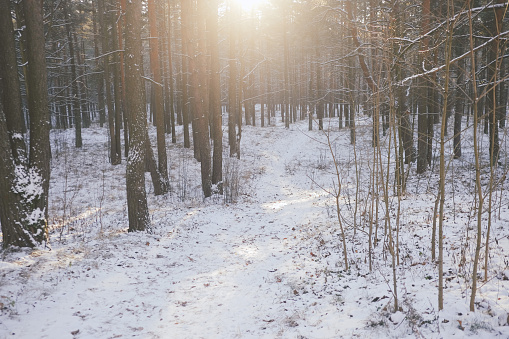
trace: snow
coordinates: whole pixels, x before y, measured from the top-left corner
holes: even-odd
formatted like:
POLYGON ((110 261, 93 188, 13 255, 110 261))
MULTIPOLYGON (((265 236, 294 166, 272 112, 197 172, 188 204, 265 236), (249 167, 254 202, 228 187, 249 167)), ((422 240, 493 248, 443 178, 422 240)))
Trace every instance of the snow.
MULTIPOLYGON (((437 295, 438 271, 430 256, 431 227, 437 176, 419 177, 412 172, 406 195, 402 197, 399 238, 401 262, 397 268, 399 311, 393 312, 392 270, 382 216, 377 236, 380 241, 373 254, 373 270, 369 272, 366 219, 364 205, 372 199, 365 189, 356 193, 356 158, 361 182, 367 186, 372 158, 370 130, 362 119, 358 122, 356 154, 349 142, 349 131, 333 129, 330 134, 340 165, 342 184, 341 203, 351 269, 344 270, 342 241, 333 198, 321 188, 334 189, 335 171, 322 131, 307 131, 307 120, 293 124, 287 130, 276 115, 276 126, 262 127, 243 126, 241 161, 223 156, 230 169, 223 182, 235 182, 232 202, 217 194, 203 202, 200 185, 199 164, 193 159, 192 150, 182 148, 182 129, 176 146, 167 141, 172 193, 155 197, 147 173, 147 186, 152 232, 128 233, 125 181, 125 163, 114 167, 108 164, 107 130, 96 127, 83 130, 83 150, 73 149, 73 131, 52 131, 53 151, 50 203, 50 243, 48 248, 2 251, 0 265, 0 338, 353 338, 357 337, 380 338, 508 338, 507 316, 509 312, 508 205, 507 196, 496 195, 501 207, 493 218, 489 281, 479 283, 477 312, 468 311, 475 221, 472 210, 472 179, 469 173, 449 180, 444 226, 445 260, 444 311, 438 311, 437 295)), ((464 141, 465 160, 457 160, 455 172, 469 166, 468 141, 464 141)), ((396 228, 395 216, 396 200, 391 197, 391 226, 396 228)))
MULTIPOLYGON (((33 210, 26 216, 27 225, 35 225, 45 218, 44 214, 44 210, 42 210, 38 208, 37 208, 33 210)), ((37 230, 37 234, 33 234, 35 235, 39 235, 42 231, 41 227, 37 230)))
POLYGON ((28 172, 23 165, 17 165, 15 169, 15 183, 14 187, 15 193, 22 195, 23 199, 29 203, 36 199, 43 193, 42 182, 42 178, 35 168, 29 168, 28 172))

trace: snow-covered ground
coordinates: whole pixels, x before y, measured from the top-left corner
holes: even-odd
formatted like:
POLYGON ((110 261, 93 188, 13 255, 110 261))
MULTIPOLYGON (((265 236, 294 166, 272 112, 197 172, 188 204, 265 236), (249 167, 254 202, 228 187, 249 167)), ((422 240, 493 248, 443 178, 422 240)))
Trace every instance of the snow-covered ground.
POLYGON ((155 198, 148 175, 147 186, 152 224, 151 232, 128 233, 125 186, 125 162, 117 167, 109 166, 106 129, 92 128, 84 131, 84 147, 80 150, 73 149, 73 130, 52 132, 51 241, 45 249, 0 252, 0 338, 349 338, 356 337, 379 338, 509 338, 509 257, 508 196, 496 193, 491 228, 488 282, 480 280, 475 313, 469 311, 470 284, 475 237, 473 178, 468 152, 464 160, 455 160, 450 164, 444 225, 445 279, 444 311, 438 311, 437 294, 438 269, 431 259, 431 225, 438 178, 434 174, 418 177, 412 170, 407 190, 401 201, 401 214, 397 226, 397 198, 390 197, 390 227, 399 232, 400 262, 396 270, 399 311, 393 313, 394 295, 391 260, 385 228, 385 204, 379 204, 378 244, 374 249, 371 272, 369 266, 367 213, 374 195, 369 193, 370 173, 373 166, 370 130, 359 121, 356 149, 349 142, 349 130, 333 128, 330 135, 340 166, 342 185, 341 205, 347 244, 350 269, 344 270, 342 239, 333 197, 324 190, 334 190, 335 171, 324 133, 316 130, 307 132, 307 121, 292 124, 287 131, 277 118, 276 126, 266 127, 244 127, 241 140, 242 157, 240 161, 225 157, 225 170, 238 196, 231 202, 218 195, 203 201, 201 197, 199 170, 190 150, 167 143, 173 192, 155 198))

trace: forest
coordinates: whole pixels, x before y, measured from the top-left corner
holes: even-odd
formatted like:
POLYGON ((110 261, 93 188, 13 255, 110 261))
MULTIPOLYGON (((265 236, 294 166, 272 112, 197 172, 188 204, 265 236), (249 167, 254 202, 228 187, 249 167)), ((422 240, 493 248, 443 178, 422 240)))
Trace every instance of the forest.
POLYGON ((382 338, 509 337, 509 197, 506 191, 509 160, 507 153, 509 71, 507 1, 493 0, 0 0, 0 338, 117 338, 127 336, 146 338, 382 338))

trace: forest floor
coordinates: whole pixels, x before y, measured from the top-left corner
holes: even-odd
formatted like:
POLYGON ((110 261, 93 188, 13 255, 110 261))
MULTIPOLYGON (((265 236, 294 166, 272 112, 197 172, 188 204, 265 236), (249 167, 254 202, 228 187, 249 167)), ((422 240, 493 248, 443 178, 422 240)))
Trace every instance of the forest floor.
MULTIPOLYGON (((152 224, 151 232, 127 233, 125 163, 114 167, 108 164, 107 130, 94 127, 83 131, 84 147, 79 150, 73 149, 73 131, 52 131, 53 150, 50 207, 51 223, 50 244, 35 250, 12 250, 0 252, 0 338, 357 338, 509 338, 509 227, 508 196, 498 194, 491 225, 488 281, 480 281, 475 312, 469 312, 470 287, 475 229, 472 174, 458 171, 469 167, 469 160, 456 161, 454 166, 460 175, 452 175, 448 182, 444 231, 445 275, 444 310, 438 311, 437 294, 438 269, 431 259, 431 228, 437 178, 434 174, 419 178, 411 172, 407 190, 400 203, 399 226, 396 222, 398 200, 394 197, 389 200, 390 227, 399 233, 399 264, 396 268, 397 287, 395 292, 388 240, 383 217, 376 228, 378 244, 373 250, 369 270, 368 217, 372 197, 369 193, 370 171, 373 166, 370 130, 359 122, 356 150, 349 144, 349 131, 331 128, 332 148, 339 159, 342 182, 341 204, 350 268, 344 269, 342 238, 333 197, 325 191, 334 189, 335 171, 324 132, 307 130, 307 122, 297 122, 286 129, 278 120, 275 126, 261 128, 248 126, 242 130, 242 160, 225 158, 225 174, 233 196, 216 195, 204 201, 201 197, 199 167, 190 150, 167 143, 173 192, 155 198, 148 175, 147 186, 152 224), (396 291, 400 309, 393 313, 396 291)), ((383 216, 385 205, 381 203, 379 213, 383 216)))

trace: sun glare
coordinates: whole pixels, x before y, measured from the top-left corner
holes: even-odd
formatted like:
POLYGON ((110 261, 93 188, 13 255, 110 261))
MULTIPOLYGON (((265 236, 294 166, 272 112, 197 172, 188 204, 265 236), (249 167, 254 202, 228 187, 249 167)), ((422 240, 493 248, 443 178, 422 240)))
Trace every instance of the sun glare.
POLYGON ((268 1, 266 0, 237 0, 240 4, 243 10, 246 11, 250 11, 253 9, 259 8, 262 5, 268 1))

